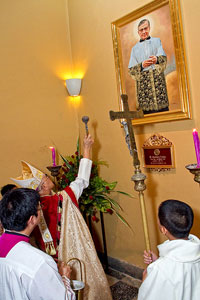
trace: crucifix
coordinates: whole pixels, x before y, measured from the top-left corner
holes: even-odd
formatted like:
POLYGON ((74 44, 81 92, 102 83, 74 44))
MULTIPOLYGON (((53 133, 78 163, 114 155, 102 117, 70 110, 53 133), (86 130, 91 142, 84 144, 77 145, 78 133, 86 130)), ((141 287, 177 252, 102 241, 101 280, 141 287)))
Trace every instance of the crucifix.
POLYGON ((128 101, 128 97, 126 94, 122 94, 121 96, 123 104, 124 111, 116 112, 111 111, 109 112, 110 116, 110 118, 113 122, 116 119, 124 119, 127 121, 125 122, 120 122, 123 124, 125 131, 127 131, 128 140, 128 142, 126 138, 126 141, 128 144, 130 152, 133 158, 133 165, 135 169, 135 173, 131 178, 132 181, 134 181, 135 185, 134 189, 139 193, 139 197, 140 201, 142 215, 143 225, 145 239, 146 249, 147 251, 150 250, 150 243, 148 229, 146 212, 144 198, 144 193, 143 193, 146 188, 144 181, 146 177, 141 171, 140 166, 140 162, 138 156, 137 148, 135 138, 132 124, 132 120, 134 119, 143 117, 143 112, 141 111, 131 111, 129 110, 128 101), (127 129, 125 129, 126 125, 127 129))

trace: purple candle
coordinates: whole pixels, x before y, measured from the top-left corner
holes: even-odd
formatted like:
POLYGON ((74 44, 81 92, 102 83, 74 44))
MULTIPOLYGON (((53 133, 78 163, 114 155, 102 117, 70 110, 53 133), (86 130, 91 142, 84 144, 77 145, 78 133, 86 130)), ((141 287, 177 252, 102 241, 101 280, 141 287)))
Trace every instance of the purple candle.
POLYGON ((55 148, 53 147, 48 147, 51 149, 52 153, 52 158, 53 166, 56 166, 55 159, 56 155, 55 154, 55 148))
POLYGON ((197 161, 197 166, 200 166, 200 144, 197 130, 195 129, 193 129, 193 137, 195 148, 196 155, 197 161))

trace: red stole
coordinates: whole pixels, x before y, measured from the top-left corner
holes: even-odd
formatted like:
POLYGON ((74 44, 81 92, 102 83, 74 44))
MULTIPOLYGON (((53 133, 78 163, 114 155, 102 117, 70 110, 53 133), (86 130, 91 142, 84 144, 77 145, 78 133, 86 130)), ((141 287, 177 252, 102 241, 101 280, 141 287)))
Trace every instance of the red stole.
MULTIPOLYGON (((43 210, 44 217, 47 224, 47 226, 51 234, 56 251, 57 251, 57 247, 59 244, 60 239, 61 221, 62 203, 63 199, 62 195, 58 194, 54 194, 56 195, 49 196, 45 196, 40 198, 42 210, 43 210)), ((34 235, 36 239, 36 243, 38 243, 41 250, 45 251, 45 246, 41 235, 38 226, 34 231, 34 235)), ((74 204, 78 207, 78 203, 75 196, 73 191, 72 190, 68 185, 64 190, 65 190, 70 198, 74 204)), ((57 253, 54 257, 58 257, 58 251, 57 253)))
POLYGON ((78 202, 73 191, 72 190, 68 185, 64 190, 65 190, 68 195, 71 199, 73 203, 74 203, 77 208, 79 208, 78 202))

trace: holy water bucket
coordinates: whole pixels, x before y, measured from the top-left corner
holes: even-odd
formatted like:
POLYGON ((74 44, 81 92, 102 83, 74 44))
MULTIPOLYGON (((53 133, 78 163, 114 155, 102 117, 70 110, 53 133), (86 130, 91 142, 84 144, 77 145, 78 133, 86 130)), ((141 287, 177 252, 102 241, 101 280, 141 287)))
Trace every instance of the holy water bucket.
POLYGON ((67 265, 70 261, 75 260, 79 263, 80 271, 80 280, 71 280, 71 286, 74 292, 75 292, 76 298, 78 300, 83 300, 83 290, 85 286, 85 285, 82 278, 82 268, 81 261, 77 258, 72 258, 68 260, 67 265))

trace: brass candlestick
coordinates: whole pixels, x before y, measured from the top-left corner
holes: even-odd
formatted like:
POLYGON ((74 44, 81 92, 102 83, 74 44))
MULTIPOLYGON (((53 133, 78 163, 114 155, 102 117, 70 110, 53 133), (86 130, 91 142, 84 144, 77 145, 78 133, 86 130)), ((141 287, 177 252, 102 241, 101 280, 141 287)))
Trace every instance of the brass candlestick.
POLYGON ((190 164, 185 166, 194 176, 194 181, 200 183, 200 166, 199 166, 196 164, 190 164))

